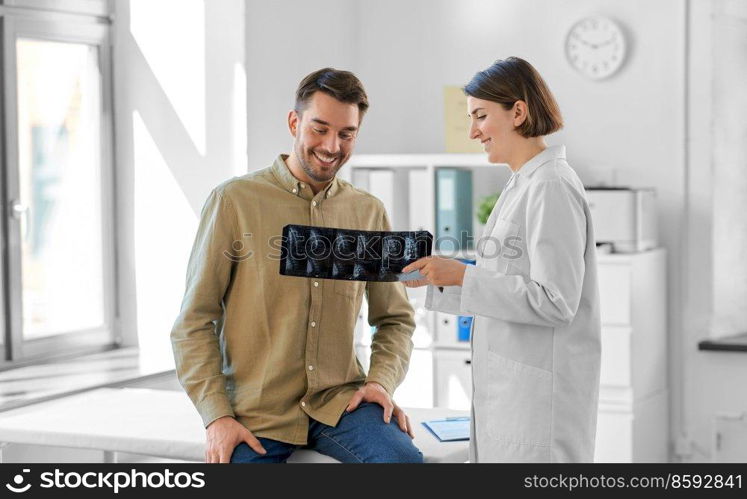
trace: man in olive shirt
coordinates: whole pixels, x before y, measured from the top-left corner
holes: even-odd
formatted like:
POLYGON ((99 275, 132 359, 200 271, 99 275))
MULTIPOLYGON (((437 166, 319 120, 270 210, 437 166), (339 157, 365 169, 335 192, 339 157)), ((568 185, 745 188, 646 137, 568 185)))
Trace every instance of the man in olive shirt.
POLYGON ((308 75, 298 86, 295 109, 288 114, 288 125, 295 142, 290 156, 280 155, 270 167, 225 182, 212 191, 203 209, 188 268, 185 297, 171 335, 178 377, 200 414, 207 429, 206 462, 284 462, 298 446, 306 446, 345 462, 422 462, 422 455, 413 444, 409 419, 390 397, 406 374, 412 348, 413 314, 403 283, 350 281, 292 277, 279 275, 279 238, 286 223, 367 230, 391 230, 385 209, 379 200, 335 176, 350 156, 368 103, 362 84, 352 73, 326 68, 308 75), (353 330, 365 291, 369 305, 368 321, 375 327, 369 371, 366 376, 355 355, 353 330))

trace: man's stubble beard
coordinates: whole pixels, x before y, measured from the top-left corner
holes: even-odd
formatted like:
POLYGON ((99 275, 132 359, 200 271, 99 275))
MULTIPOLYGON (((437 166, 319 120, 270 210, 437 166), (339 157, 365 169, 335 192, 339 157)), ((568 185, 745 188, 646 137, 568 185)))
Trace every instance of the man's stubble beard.
POLYGON ((328 177, 326 176, 323 177, 315 170, 310 162, 314 151, 311 149, 306 149, 305 151, 299 150, 301 146, 297 146, 296 155, 297 156, 302 169, 310 179, 316 182, 326 182, 330 181, 335 177, 337 173, 344 165, 347 160, 345 158, 341 158, 337 165, 331 169, 328 177))

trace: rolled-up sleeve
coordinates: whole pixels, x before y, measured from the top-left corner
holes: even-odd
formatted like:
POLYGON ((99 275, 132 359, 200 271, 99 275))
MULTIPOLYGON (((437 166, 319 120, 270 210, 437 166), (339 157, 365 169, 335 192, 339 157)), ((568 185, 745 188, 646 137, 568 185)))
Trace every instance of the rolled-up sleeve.
MULTIPOLYGON (((404 284, 400 282, 367 282, 366 293, 368 304, 368 323, 376 329, 372 338, 370 366, 366 382, 377 382, 391 395, 403 380, 407 371, 413 346, 411 338, 415 328, 414 311, 409 302, 404 284)), ((382 204, 382 221, 381 230, 390 231, 391 226, 382 204)))
POLYGON ((173 326, 171 333, 171 341, 179 380, 198 411, 205 426, 221 417, 234 415, 226 389, 225 377, 222 372, 222 358, 217 328, 223 317, 223 300, 231 277, 233 262, 230 253, 235 236, 235 212, 229 200, 216 189, 211 193, 202 210, 200 222, 188 265, 185 293, 180 313, 173 326))
POLYGON ((585 269, 584 258, 586 243, 586 217, 581 194, 561 179, 542 180, 529 188, 525 224, 526 230, 526 250, 530 265, 530 274, 528 278, 521 275, 509 275, 479 267, 467 266, 462 288, 460 309, 478 315, 514 322, 554 327, 570 324, 575 316, 580 300, 585 269))

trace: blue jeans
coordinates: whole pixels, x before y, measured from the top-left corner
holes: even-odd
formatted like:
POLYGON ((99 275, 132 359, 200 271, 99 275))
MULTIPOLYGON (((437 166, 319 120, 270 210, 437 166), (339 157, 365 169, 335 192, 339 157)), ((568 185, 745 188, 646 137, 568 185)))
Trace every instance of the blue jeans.
MULTIPOLYGON (((311 419, 309 427, 308 442, 303 448, 311 449, 334 458, 344 463, 423 463, 422 453, 415 447, 410 436, 399 428, 395 416, 387 425, 383 419, 383 409, 379 404, 363 402, 356 410, 344 413, 336 427, 329 426, 311 419)), ((258 454, 245 443, 241 443, 235 448, 231 458, 231 463, 284 463, 299 446, 261 437, 258 439, 268 454, 263 455, 258 454)))

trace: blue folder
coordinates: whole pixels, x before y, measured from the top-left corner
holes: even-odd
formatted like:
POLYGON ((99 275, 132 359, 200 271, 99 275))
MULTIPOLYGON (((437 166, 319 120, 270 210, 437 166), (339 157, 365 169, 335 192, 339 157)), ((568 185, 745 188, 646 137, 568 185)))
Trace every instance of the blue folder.
POLYGON ((472 247, 472 204, 473 200, 472 191, 472 171, 458 168, 436 168, 436 249, 443 251, 455 251, 464 250, 472 247))

